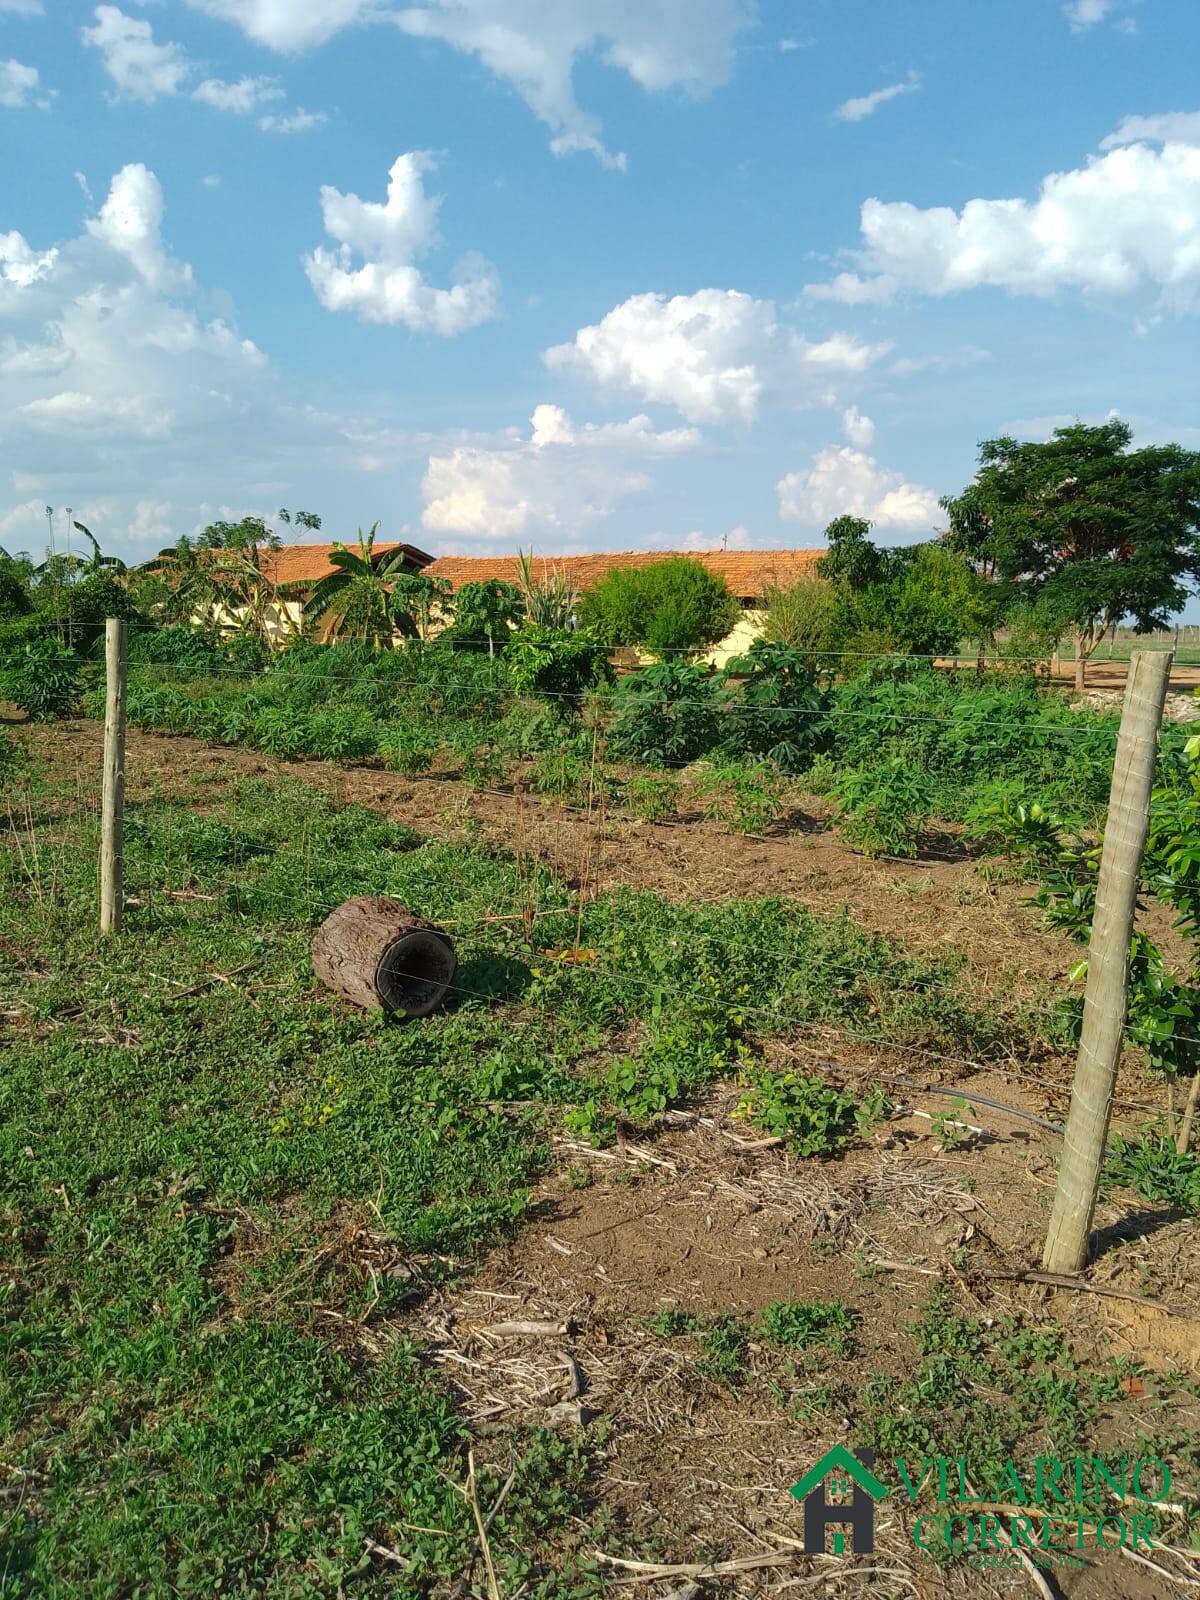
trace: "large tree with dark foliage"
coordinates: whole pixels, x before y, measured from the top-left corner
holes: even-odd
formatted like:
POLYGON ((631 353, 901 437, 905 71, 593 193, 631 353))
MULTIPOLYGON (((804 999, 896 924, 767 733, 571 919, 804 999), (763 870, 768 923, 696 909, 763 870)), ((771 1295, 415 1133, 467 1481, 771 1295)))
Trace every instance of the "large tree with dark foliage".
POLYGON ((1165 626, 1184 602, 1200 572, 1200 455, 1173 444, 1131 449, 1132 429, 1116 418, 1094 428, 1079 423, 1057 429, 1047 442, 1020 442, 1007 435, 981 443, 977 478, 959 495, 942 501, 951 519, 950 541, 982 570, 1025 591, 1029 599, 1075 634, 1077 688, 1084 688, 1087 662, 1108 628, 1129 618, 1142 630, 1165 626))

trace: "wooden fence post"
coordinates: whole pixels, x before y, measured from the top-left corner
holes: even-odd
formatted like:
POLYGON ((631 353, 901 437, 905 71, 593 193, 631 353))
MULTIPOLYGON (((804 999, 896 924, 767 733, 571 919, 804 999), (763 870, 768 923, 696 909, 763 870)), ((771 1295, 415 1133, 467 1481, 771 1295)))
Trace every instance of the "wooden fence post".
POLYGON ((1115 1077, 1126 1021, 1129 960, 1140 865, 1146 839, 1158 734, 1173 656, 1171 651, 1138 651, 1131 658, 1116 753, 1091 932, 1081 1036, 1056 1192, 1042 1262, 1047 1272, 1074 1273, 1084 1268, 1108 1130, 1115 1077))
POLYGON ((126 621, 109 618, 106 622, 106 704, 104 739, 100 871, 100 932, 105 935, 120 932, 123 910, 123 833, 126 713, 126 621))

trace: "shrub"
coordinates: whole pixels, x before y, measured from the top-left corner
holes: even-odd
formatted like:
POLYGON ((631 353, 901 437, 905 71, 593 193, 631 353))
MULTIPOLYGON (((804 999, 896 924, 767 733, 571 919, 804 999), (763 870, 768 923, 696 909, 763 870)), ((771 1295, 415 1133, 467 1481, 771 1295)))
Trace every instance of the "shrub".
POLYGON ((772 1302, 762 1309, 759 1320, 760 1331, 767 1338, 788 1349, 802 1349, 814 1344, 826 1346, 836 1353, 845 1353, 853 1323, 853 1315, 843 1302, 772 1302))
POLYGON ((424 729, 414 726, 403 725, 386 730, 380 740, 379 750, 389 770, 408 778, 414 778, 428 771, 436 756, 438 745, 433 735, 424 729))
POLYGON ((1107 1184, 1132 1188, 1146 1199, 1174 1206, 1192 1215, 1200 1215, 1200 1158, 1191 1154, 1178 1152, 1172 1140, 1150 1131, 1134 1138, 1113 1136, 1102 1175, 1107 1184))
POLYGON ((765 595, 764 637, 768 642, 796 650, 808 664, 814 665, 827 653, 836 651, 843 640, 845 630, 840 599, 836 588, 819 577, 802 579, 787 587, 768 586, 765 595))
POLYGON ((29 769, 30 762, 29 754, 24 745, 0 731, 0 783, 7 784, 29 769))
POLYGON ((625 782, 621 792, 623 802, 628 810, 643 821, 657 823, 669 820, 676 815, 679 792, 678 778, 666 775, 660 776, 639 776, 625 782))
POLYGON ((7 620, 28 615, 33 608, 27 587, 16 569, 16 564, 0 560, 0 619, 7 620))
POLYGON ((465 583, 456 593, 453 604, 454 618, 452 626, 441 635, 441 641, 461 650, 483 651, 491 656, 504 649, 514 628, 522 617, 524 606, 520 590, 513 585, 494 578, 480 582, 465 583))
POLYGON ((866 769, 851 769, 843 773, 833 786, 832 793, 840 807, 839 820, 844 837, 862 854, 914 857, 917 853, 924 824, 930 808, 929 780, 922 771, 898 757, 884 765, 866 769))
POLYGON ((535 761, 530 773, 530 787, 537 793, 549 796, 569 806, 587 806, 591 777, 591 764, 571 751, 545 752, 535 761))
POLYGON ((309 718, 306 713, 287 706, 262 708, 252 716, 248 730, 250 742, 257 748, 268 754, 284 759, 295 758, 310 753, 311 735, 309 718))
POLYGON ((58 632, 82 653, 86 653, 102 636, 107 617, 138 621, 140 612, 125 583, 109 571, 89 572, 73 582, 62 582, 49 575, 33 594, 37 608, 45 620, 54 624, 58 632))
POLYGON ((694 663, 668 662, 646 668, 620 682, 614 697, 615 712, 609 735, 609 750, 618 757, 654 765, 683 765, 705 754, 715 746, 721 733, 720 714, 724 704, 719 683, 694 663))
POLYGON ((692 777, 693 788, 704 802, 704 817, 744 834, 761 834, 775 821, 780 809, 779 783, 766 767, 729 764, 700 768, 692 777))
POLYGON ((564 716, 576 712, 585 693, 612 678, 606 648, 602 640, 589 630, 568 631, 531 623, 517 631, 511 639, 507 653, 513 685, 519 693, 545 698, 564 716))
POLYGON ((328 707, 312 714, 308 720, 307 753, 318 758, 344 761, 359 759, 374 754, 378 747, 378 732, 376 722, 363 710, 347 707, 328 707))
POLYGON ((723 580, 709 572, 701 561, 676 555, 635 568, 614 568, 582 597, 579 608, 580 619, 610 645, 641 645, 657 653, 695 650, 725 637, 737 621, 741 608, 723 580))
POLYGON ((783 1138, 794 1153, 802 1157, 824 1157, 838 1154, 852 1142, 858 1128, 855 1099, 850 1095, 835 1089, 821 1079, 794 1072, 776 1073, 764 1070, 752 1080, 747 1094, 739 1105, 738 1112, 754 1126, 775 1137, 783 1138))
POLYGON ((133 629, 128 639, 128 659, 131 666, 145 664, 183 667, 189 670, 204 669, 217 670, 228 663, 222 656, 216 630, 206 630, 184 625, 172 625, 159 628, 133 629))
POLYGON ((742 680, 739 690, 731 695, 723 722, 722 749, 730 755, 765 757, 782 770, 793 773, 804 769, 827 738, 826 697, 818 688, 808 663, 801 652, 784 645, 757 640, 746 655, 728 663, 723 676, 742 680))
POLYGON ((33 721, 49 720, 67 715, 78 701, 82 664, 79 657, 56 637, 44 635, 9 653, 2 674, 4 693, 33 721))
POLYGON ((460 751, 460 774, 463 781, 474 789, 493 789, 498 787, 506 780, 507 772, 502 752, 492 743, 475 743, 467 746, 460 751))

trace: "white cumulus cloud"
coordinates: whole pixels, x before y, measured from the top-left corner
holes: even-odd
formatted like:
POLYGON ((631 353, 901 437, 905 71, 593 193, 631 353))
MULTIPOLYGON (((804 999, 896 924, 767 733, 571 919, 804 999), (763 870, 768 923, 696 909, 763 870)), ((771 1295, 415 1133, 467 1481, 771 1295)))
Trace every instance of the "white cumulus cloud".
POLYGON ((881 106, 899 97, 917 91, 921 86, 920 76, 911 72, 904 80, 886 86, 865 95, 848 99, 836 108, 834 114, 837 119, 849 122, 858 122, 872 115, 881 106))
POLYGON ((851 406, 842 412, 842 423, 843 431, 850 444, 862 449, 869 447, 874 440, 876 429, 873 420, 861 412, 857 406, 851 406))
POLYGON ((499 281, 492 266, 476 257, 459 262, 452 288, 438 288, 427 283, 414 260, 441 242, 437 224, 441 198, 424 193, 423 175, 434 170, 437 162, 429 152, 413 151, 398 156, 390 170, 386 202, 375 202, 323 185, 320 194, 325 231, 337 242, 334 249, 319 247, 305 260, 305 270, 321 304, 331 311, 351 311, 367 322, 396 324, 449 337, 494 318, 499 312, 499 281))
MULTIPOLYGON (((179 44, 156 41, 150 21, 125 14, 116 5, 102 4, 95 9, 95 25, 80 30, 85 44, 99 51, 117 97, 151 103, 159 99, 184 95, 221 113, 245 117, 287 97, 283 88, 274 78, 265 75, 245 76, 231 81, 209 76, 194 84, 197 68, 179 44)), ((298 132, 318 125, 325 120, 324 114, 298 109, 290 113, 272 113, 260 119, 259 126, 269 132, 298 132)))
POLYGON ((644 467, 647 460, 690 450, 699 440, 693 428, 657 430, 644 414, 619 423, 577 425, 562 408, 544 403, 534 409, 527 439, 514 432, 497 443, 463 445, 429 457, 422 484, 422 525, 427 531, 486 539, 511 539, 533 533, 554 533, 567 538, 610 514, 617 503, 650 487, 644 467))
POLYGON ((1175 142, 1154 150, 1148 143, 1134 143, 1090 159, 1086 166, 1046 176, 1036 199, 970 199, 960 210, 867 199, 861 208, 862 249, 856 253, 858 269, 805 291, 812 296, 852 303, 868 299, 885 300, 904 290, 939 296, 987 286, 1043 297, 1063 288, 1109 296, 1151 290, 1167 305, 1184 310, 1195 304, 1200 288, 1200 148, 1175 142))
POLYGON ((796 405, 829 399, 839 379, 864 371, 888 346, 867 344, 846 333, 811 342, 778 321, 774 303, 732 290, 704 289, 690 295, 637 294, 611 309, 598 324, 579 329, 573 341, 547 349, 544 358, 551 370, 578 374, 605 388, 631 393, 644 401, 672 405, 692 422, 752 421, 765 403, 796 405))
POLYGON ((161 44, 155 41, 151 24, 144 19, 128 16, 115 5, 103 4, 95 8, 95 26, 82 28, 83 43, 100 52, 103 65, 119 96, 147 103, 180 93, 193 70, 183 49, 174 43, 161 44))
POLYGON ((22 234, 14 230, 0 235, 0 310, 6 309, 17 293, 51 274, 57 261, 58 251, 54 248, 39 252, 32 248, 22 234))
POLYGON ((300 134, 314 130, 324 125, 329 118, 324 111, 311 111, 299 107, 290 112, 278 113, 270 113, 259 118, 258 127, 265 132, 283 136, 300 134))
POLYGON ((817 452, 808 471, 787 473, 777 484, 780 518, 820 529, 843 513, 866 518, 879 528, 909 533, 931 532, 939 513, 937 494, 931 489, 906 481, 901 473, 882 468, 873 457, 851 446, 830 446, 817 452))
POLYGON ((190 281, 191 268, 173 260, 162 243, 161 226, 164 214, 163 191, 156 175, 139 162, 124 166, 113 178, 109 193, 97 216, 87 221, 88 231, 112 250, 127 258, 147 284, 154 288, 190 281))
MULTIPOLYGON (((8 109, 23 109, 39 96, 40 77, 38 69, 10 57, 0 62, 0 107, 8 109)), ((39 103, 45 104, 44 97, 40 97, 39 103)))
POLYGON ((261 76, 247 76, 231 82, 215 79, 204 79, 193 91, 192 98, 217 110, 237 115, 248 115, 263 105, 285 98, 285 92, 274 79, 261 76))
POLYGON ((363 21, 388 22, 413 38, 439 41, 478 59, 495 75, 513 86, 537 117, 550 126, 554 152, 589 151, 610 165, 623 166, 624 157, 605 148, 598 120, 578 105, 572 80, 577 61, 594 53, 604 65, 626 72, 642 89, 654 92, 673 89, 699 94, 725 81, 732 67, 737 36, 755 15, 752 0, 518 0, 426 0, 425 4, 381 6, 373 0, 188 0, 196 8, 240 26, 253 40, 280 51, 295 51, 324 43, 338 31, 363 21))
POLYGON ((291 52, 319 45, 376 8, 371 0, 188 0, 193 8, 237 25, 252 39, 278 51, 291 52))
POLYGON ((1134 18, 1118 15, 1127 9, 1128 0, 1069 0, 1062 9, 1074 32, 1083 32, 1103 22, 1111 16, 1118 16, 1117 26, 1120 31, 1131 33, 1136 32, 1136 23, 1134 18))
MULTIPOLYGON (((0 520, 34 550, 42 535, 22 508, 27 502, 96 506, 97 523, 83 516, 108 548, 153 540, 169 520, 162 505, 190 506, 175 529, 182 532, 196 522, 196 507, 211 494, 217 471, 223 493, 258 505, 264 482, 281 487, 265 491, 277 505, 297 459, 313 460, 335 448, 330 418, 315 422, 284 389, 256 345, 224 320, 203 314, 191 270, 172 254, 163 236, 164 198, 157 176, 134 163, 117 172, 98 211, 76 235, 43 249, 18 233, 0 234, 0 459, 19 504, 8 509, 0 500, 0 520)), ((344 438, 335 443, 348 456, 344 438)))
POLYGON ((1100 149, 1108 150, 1139 142, 1155 144, 1176 144, 1200 146, 1200 111, 1145 115, 1131 115, 1125 117, 1114 132, 1101 141, 1100 149))

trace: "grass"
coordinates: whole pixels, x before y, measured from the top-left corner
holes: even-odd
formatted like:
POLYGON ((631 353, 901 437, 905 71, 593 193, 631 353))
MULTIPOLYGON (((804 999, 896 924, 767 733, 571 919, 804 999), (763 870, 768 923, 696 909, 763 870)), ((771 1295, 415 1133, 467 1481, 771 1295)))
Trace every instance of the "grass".
MULTIPOLYGON (((11 817, 0 857, 0 988, 11 1019, 0 1078, 0 1216, 5 1244, 0 1307, 0 1454, 19 1493, 5 1503, 0 1596, 252 1595, 413 1594, 462 1569, 476 1530, 460 1486, 466 1477, 464 1428, 405 1333, 405 1312, 522 1220, 565 1118, 593 1107, 600 1136, 622 1121, 642 1122, 758 1058, 765 1042, 797 1025, 850 1026, 869 1015, 872 1030, 978 1054, 1008 1036, 962 995, 953 966, 915 959, 839 914, 824 919, 772 899, 685 907, 626 890, 586 905, 579 934, 594 962, 559 962, 577 932, 570 893, 538 868, 468 845, 429 842, 361 807, 337 808, 304 785, 198 781, 184 797, 130 805, 127 817, 127 930, 106 943, 94 931, 95 820, 35 775, 26 817, 11 817), (461 955, 455 1002, 439 1015, 405 1027, 349 1010, 314 984, 308 956, 312 926, 339 900, 362 891, 394 894, 453 929, 461 955), (537 949, 521 942, 521 911, 536 906, 537 949), (403 1552, 405 1568, 370 1556, 368 1539, 403 1552)), ((514 1485, 489 1535, 506 1584, 536 1596, 590 1594, 586 1451, 535 1429, 481 1449, 479 1496, 488 1505, 511 1471, 514 1485)), ((744 1335, 735 1327, 709 1330, 711 1375, 734 1382, 744 1335)))

